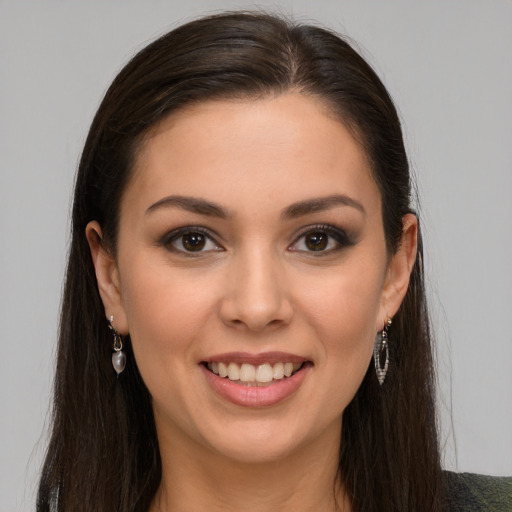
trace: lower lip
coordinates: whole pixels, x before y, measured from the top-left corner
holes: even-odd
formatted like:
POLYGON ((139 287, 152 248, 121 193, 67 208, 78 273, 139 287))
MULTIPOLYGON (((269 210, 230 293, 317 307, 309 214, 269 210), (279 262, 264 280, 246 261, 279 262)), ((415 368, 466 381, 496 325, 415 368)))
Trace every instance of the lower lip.
POLYGON ((264 407, 274 405, 285 400, 297 391, 304 380, 308 371, 311 366, 306 363, 301 369, 291 376, 275 382, 267 386, 250 386, 239 384, 226 378, 220 377, 209 370, 202 364, 200 365, 205 375, 206 379, 215 392, 225 399, 237 405, 247 407, 264 407))

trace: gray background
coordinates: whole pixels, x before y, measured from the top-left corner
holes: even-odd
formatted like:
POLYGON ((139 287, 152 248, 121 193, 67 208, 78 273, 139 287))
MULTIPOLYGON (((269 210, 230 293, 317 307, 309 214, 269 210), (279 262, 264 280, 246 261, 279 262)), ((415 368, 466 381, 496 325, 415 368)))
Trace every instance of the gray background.
MULTIPOLYGON (((512 336, 510 326, 512 315, 512 93, 512 1, 502 0, 444 0, 426 2, 407 0, 313 0, 259 4, 306 20, 312 18, 352 37, 386 83, 400 108, 412 165, 419 182, 433 318, 437 333, 440 370, 439 403, 446 468, 495 474, 512 474, 512 336)), ((254 6, 246 1, 47 1, 0 0, 0 492, 0 512, 33 510, 33 493, 45 443, 44 425, 47 420, 60 295, 68 237, 70 196, 74 172, 86 132, 106 87, 129 56, 170 27, 200 14, 221 9, 254 6)))

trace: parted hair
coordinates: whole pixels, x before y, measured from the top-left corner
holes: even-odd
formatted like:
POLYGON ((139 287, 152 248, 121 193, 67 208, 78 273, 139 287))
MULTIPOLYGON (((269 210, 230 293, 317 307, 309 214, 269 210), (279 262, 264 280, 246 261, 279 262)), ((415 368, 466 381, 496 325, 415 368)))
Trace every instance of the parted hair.
MULTIPOLYGON (((79 164, 74 193, 71 240, 63 295, 49 444, 40 481, 37 502, 37 511, 96 512, 147 511, 161 480, 161 463, 150 395, 140 375, 127 337, 125 344, 128 357, 127 368, 117 380, 111 364, 111 339, 84 230, 91 220, 100 222, 106 246, 115 256, 119 206, 138 151, 150 129, 166 117, 190 104, 217 99, 253 99, 295 91, 319 100, 333 116, 346 126, 365 150, 382 197, 382 218, 389 256, 396 251, 401 240, 403 216, 411 211, 411 179, 399 118, 391 97, 372 68, 343 37, 323 28, 302 24, 262 12, 231 12, 202 18, 185 24, 160 37, 136 54, 114 79, 94 117, 79 164)), ((371 363, 357 393, 344 412, 339 453, 339 475, 348 493, 354 511, 433 512, 443 509, 443 494, 436 425, 432 344, 425 296, 421 236, 408 290, 390 331, 390 364, 385 383, 380 386, 371 363)))

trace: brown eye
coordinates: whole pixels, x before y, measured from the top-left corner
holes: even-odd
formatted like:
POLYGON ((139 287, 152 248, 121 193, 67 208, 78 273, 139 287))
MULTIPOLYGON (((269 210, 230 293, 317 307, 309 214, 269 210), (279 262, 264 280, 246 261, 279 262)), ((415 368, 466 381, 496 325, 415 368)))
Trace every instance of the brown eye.
POLYGON ((318 232, 313 232, 306 235, 304 241, 307 248, 312 251, 320 251, 325 250, 328 244, 329 238, 326 233, 318 232))
POLYGON ((320 256, 330 254, 342 249, 352 246, 355 242, 349 238, 344 230, 330 225, 319 225, 317 226, 312 226, 310 230, 303 232, 289 248, 290 251, 306 253, 316 253, 315 256, 320 256))
POLYGON ((203 250, 206 244, 206 236, 201 233, 193 232, 185 234, 181 237, 181 243, 183 247, 186 251, 193 252, 199 251, 203 250))
POLYGON ((166 249, 176 253, 180 253, 189 255, 206 253, 222 251, 223 249, 208 232, 203 232, 203 228, 199 227, 184 227, 167 234, 161 239, 161 243, 166 249))

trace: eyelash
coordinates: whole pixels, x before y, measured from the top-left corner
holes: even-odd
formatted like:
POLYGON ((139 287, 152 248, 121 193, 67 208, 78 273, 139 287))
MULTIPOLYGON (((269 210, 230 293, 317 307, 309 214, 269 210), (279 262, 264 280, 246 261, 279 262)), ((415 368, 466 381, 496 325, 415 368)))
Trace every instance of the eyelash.
POLYGON ((352 240, 351 240, 345 231, 330 225, 320 224, 306 227, 290 246, 290 250, 309 253, 314 256, 317 257, 325 256, 332 253, 348 247, 352 246, 356 243, 352 240), (327 235, 327 245, 332 238, 337 246, 326 250, 324 249, 318 251, 310 250, 304 250, 293 248, 298 245, 299 241, 309 235, 314 235, 312 234, 327 235))
POLYGON ((215 236, 208 230, 200 226, 187 226, 173 231, 165 235, 160 242, 167 250, 187 256, 192 257, 201 255, 204 252, 210 252, 210 250, 206 251, 198 250, 200 251, 187 251, 184 247, 181 249, 174 246, 172 244, 182 239, 182 247, 183 245, 183 236, 188 235, 201 234, 205 239, 205 243, 211 242, 216 246, 216 251, 220 251, 224 249, 215 241, 215 236))
MULTIPOLYGON (((330 225, 321 224, 305 227, 288 248, 290 251, 308 253, 316 257, 320 257, 354 245, 354 241, 349 238, 345 231, 330 225), (315 234, 327 236, 327 245, 332 239, 336 243, 336 247, 325 249, 321 249, 317 251, 300 249, 296 248, 300 241, 302 239, 308 235, 313 235, 315 234)), ((204 244, 213 243, 215 247, 214 252, 224 250, 215 240, 216 237, 206 228, 199 226, 187 226, 173 231, 165 235, 160 242, 167 250, 181 254, 190 257, 199 256, 205 252, 211 252, 212 248, 204 251, 202 246, 198 251, 190 251, 183 247, 183 236, 198 234, 204 236, 204 244), (182 248, 175 247, 173 243, 177 242, 181 239, 182 248)))

